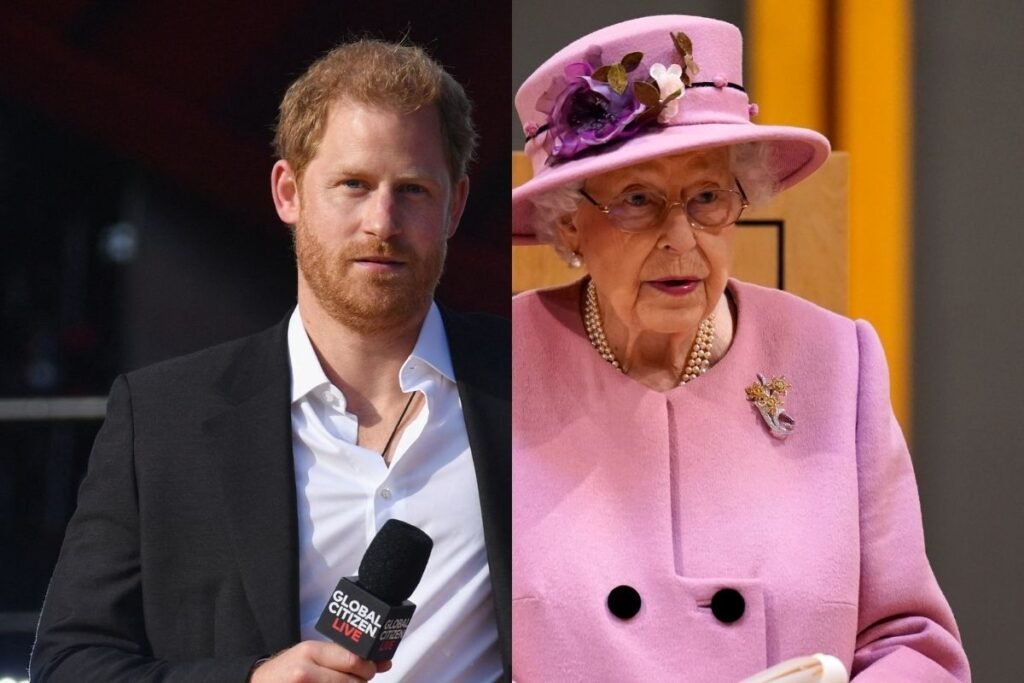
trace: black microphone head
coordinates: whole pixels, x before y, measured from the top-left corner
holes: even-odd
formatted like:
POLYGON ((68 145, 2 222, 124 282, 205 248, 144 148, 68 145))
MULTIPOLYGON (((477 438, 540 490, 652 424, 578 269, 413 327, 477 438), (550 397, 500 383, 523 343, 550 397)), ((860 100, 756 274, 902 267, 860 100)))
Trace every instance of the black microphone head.
POLYGON ((358 584, 368 591, 390 604, 397 605, 407 600, 421 579, 431 553, 433 542, 427 534, 417 527, 397 519, 391 519, 386 522, 367 548, 358 570, 358 584))

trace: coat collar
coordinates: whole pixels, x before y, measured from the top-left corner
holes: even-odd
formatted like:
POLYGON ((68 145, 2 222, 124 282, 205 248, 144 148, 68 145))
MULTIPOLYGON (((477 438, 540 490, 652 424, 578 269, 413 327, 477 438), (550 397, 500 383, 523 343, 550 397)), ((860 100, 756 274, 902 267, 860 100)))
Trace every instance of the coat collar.
POLYGON ((292 450, 289 399, 290 381, 287 357, 287 319, 273 328, 249 338, 232 366, 216 381, 225 408, 206 422, 204 428, 214 444, 211 451, 217 459, 216 470, 220 479, 222 497, 243 584, 268 652, 275 652, 299 641, 297 506, 292 450))
POLYGON ((505 670, 505 679, 510 681, 511 643, 511 347, 511 330, 508 320, 486 316, 461 314, 442 308, 455 375, 477 478, 488 561, 500 643, 505 670))

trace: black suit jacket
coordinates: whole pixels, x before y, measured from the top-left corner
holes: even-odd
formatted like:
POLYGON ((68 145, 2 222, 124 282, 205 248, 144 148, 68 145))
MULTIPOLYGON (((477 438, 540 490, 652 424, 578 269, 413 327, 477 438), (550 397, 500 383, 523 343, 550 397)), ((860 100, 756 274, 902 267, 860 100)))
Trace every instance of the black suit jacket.
MULTIPOLYGON (((244 681, 256 660, 299 642, 297 516, 290 416, 290 382, 286 320, 265 332, 118 377, 112 388, 106 420, 98 436, 44 605, 31 664, 32 681, 244 681)), ((478 482, 484 531, 506 679, 510 679, 511 496, 510 491, 510 332, 506 320, 442 311, 478 482)))

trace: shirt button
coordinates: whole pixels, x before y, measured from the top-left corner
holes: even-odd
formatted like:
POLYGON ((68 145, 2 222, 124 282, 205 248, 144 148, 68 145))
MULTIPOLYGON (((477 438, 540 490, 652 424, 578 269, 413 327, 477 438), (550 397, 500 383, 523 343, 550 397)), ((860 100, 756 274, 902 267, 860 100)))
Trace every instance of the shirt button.
POLYGON ((392 496, 392 492, 390 488, 385 487, 380 490, 380 496, 386 500, 390 500, 392 496))

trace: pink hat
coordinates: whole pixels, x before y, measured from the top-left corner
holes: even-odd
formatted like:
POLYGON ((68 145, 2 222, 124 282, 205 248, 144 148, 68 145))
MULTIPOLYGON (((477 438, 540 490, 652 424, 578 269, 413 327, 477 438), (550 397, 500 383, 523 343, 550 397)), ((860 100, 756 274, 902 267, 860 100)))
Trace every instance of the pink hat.
POLYGON ((831 148, 825 136, 808 129, 753 124, 750 120, 756 111, 742 85, 742 37, 738 28, 726 22, 698 17, 668 15, 642 18, 612 25, 580 38, 551 57, 528 78, 516 94, 515 104, 527 138, 525 152, 533 167, 533 179, 512 191, 514 243, 534 243, 531 197, 565 184, 652 158, 689 151, 755 141, 766 142, 774 146, 775 177, 781 190, 794 184, 822 166, 831 148))

